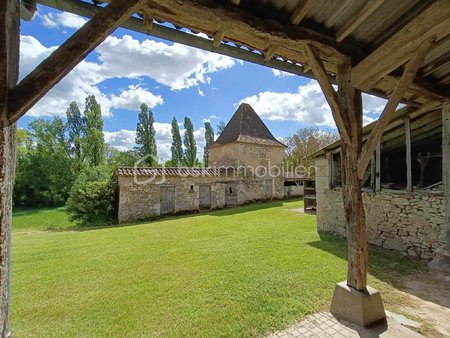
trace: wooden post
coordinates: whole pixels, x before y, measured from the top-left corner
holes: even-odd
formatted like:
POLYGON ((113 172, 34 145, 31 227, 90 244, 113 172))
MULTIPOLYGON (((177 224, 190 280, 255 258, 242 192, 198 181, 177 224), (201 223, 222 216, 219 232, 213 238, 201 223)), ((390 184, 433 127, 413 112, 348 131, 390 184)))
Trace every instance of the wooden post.
POLYGON ((6 337, 10 335, 9 330, 10 277, 10 250, 12 211, 12 192, 15 173, 16 129, 15 123, 11 124, 7 120, 8 94, 9 90, 17 83, 18 77, 19 53, 19 28, 20 24, 19 11, 19 1, 13 0, 4 0, 0 2, 0 337, 6 337))
POLYGON ((411 127, 410 120, 409 116, 407 116, 404 121, 405 136, 406 150, 406 170, 407 182, 406 191, 411 192, 412 192, 412 168, 411 147, 411 127))
POLYGON ((375 165, 376 167, 375 172, 376 170, 375 179, 375 191, 381 191, 381 145, 379 142, 376 147, 375 158, 376 163, 375 165))
POLYGON ((446 235, 447 249, 450 250, 450 102, 448 102, 443 105, 442 112, 442 123, 443 127, 442 144, 442 150, 443 180, 445 188, 446 204, 445 220, 446 228, 446 235))

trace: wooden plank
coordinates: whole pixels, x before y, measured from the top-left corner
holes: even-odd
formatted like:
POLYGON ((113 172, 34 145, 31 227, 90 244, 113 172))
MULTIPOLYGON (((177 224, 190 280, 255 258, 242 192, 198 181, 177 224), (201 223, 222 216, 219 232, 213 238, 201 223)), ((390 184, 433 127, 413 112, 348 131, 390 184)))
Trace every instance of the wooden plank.
POLYGON ((450 249, 450 102, 447 103, 442 106, 442 119, 443 129, 442 140, 443 138, 442 147, 442 152, 443 178, 446 200, 445 224, 446 226, 446 239, 447 249, 450 249))
POLYGON ((325 22, 325 26, 328 27, 332 27, 336 22, 343 14, 349 8, 353 2, 353 0, 344 0, 346 1, 342 4, 341 5, 338 10, 335 11, 325 22))
POLYGON ((412 168, 411 147, 411 125, 409 117, 406 117, 404 121, 405 136, 406 152, 406 170, 407 182, 406 191, 411 192, 412 192, 412 168))
POLYGON ((340 28, 336 34, 336 39, 339 43, 346 38, 350 34, 364 21, 377 9, 383 4, 384 0, 370 0, 365 3, 364 7, 340 28))
POLYGON ((221 30, 217 32, 214 37, 213 44, 214 48, 218 48, 222 41, 225 35, 225 30, 221 30))
POLYGON ((397 86, 388 101, 382 113, 366 143, 360 157, 358 165, 358 173, 360 178, 362 178, 372 155, 384 132, 395 112, 395 110, 404 94, 409 86, 413 81, 417 72, 434 40, 434 36, 425 41, 420 45, 412 59, 407 63, 403 74, 399 81, 397 86))
POLYGON ((7 119, 8 99, 8 92, 17 82, 19 74, 19 48, 20 30, 19 1, 15 0, 2 0, 0 3, 0 337, 10 337, 11 335, 9 324, 10 304, 11 256, 11 234, 12 212, 12 200, 16 161, 16 123, 10 124, 7 119))
POLYGON ((374 191, 375 191, 376 172, 376 154, 374 153, 371 160, 371 177, 370 186, 373 192, 374 191))
POLYGON ((277 45, 271 45, 265 53, 264 56, 264 61, 267 62, 271 59, 272 59, 275 54, 279 48, 279 46, 277 45))
POLYGON ((97 14, 93 19, 88 22, 75 33, 27 76, 9 93, 9 98, 8 117, 9 121, 16 121, 22 116, 81 61, 111 33, 112 33, 121 22, 127 19, 136 11, 143 0, 112 0, 110 4, 97 14))
POLYGON ((291 16, 291 23, 294 25, 298 25, 303 19, 312 9, 315 5, 317 1, 318 0, 305 0, 296 7, 291 16))
POLYGON ((399 67, 411 58, 420 44, 434 35, 437 42, 450 33, 450 6, 448 6, 448 0, 437 0, 403 28, 384 43, 353 68, 352 77, 352 82, 354 86, 364 91, 369 89, 379 80, 399 67))
POLYGON ((320 57, 314 47, 307 44, 305 46, 305 51, 308 57, 309 64, 317 80, 318 81, 327 101, 330 106, 334 120, 335 120, 337 127, 342 138, 345 143, 350 143, 349 131, 347 128, 348 124, 345 120, 345 118, 343 115, 343 109, 341 101, 337 93, 334 89, 328 78, 325 68, 320 57))

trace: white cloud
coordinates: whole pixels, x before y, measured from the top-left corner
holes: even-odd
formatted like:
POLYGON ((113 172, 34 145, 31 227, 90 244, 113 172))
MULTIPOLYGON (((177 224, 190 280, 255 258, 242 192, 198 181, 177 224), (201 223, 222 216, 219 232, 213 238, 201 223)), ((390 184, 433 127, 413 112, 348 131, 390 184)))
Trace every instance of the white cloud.
POLYGON ((111 106, 114 108, 119 109, 136 110, 143 103, 147 104, 149 108, 154 108, 155 106, 163 104, 163 98, 159 95, 155 95, 146 89, 140 87, 135 85, 130 85, 127 90, 123 90, 118 96, 111 96, 111 106))
MULTIPOLYGON (((329 126, 335 126, 331 111, 319 85, 315 80, 312 80, 305 85, 300 86, 297 92, 291 93, 287 93, 266 91, 243 99, 240 103, 243 102, 249 103, 262 118, 269 120, 288 120, 297 121, 306 124, 313 124, 329 126)), ((364 119, 363 120, 364 124, 370 123, 376 119, 372 116, 367 116, 367 112, 372 115, 377 115, 381 113, 387 100, 365 94, 363 94, 364 119)))
POLYGON ((200 96, 204 97, 205 95, 203 91, 199 88, 198 87, 198 92, 199 96, 200 96))
POLYGON ((48 28, 58 28, 63 27, 77 29, 84 25, 88 21, 80 16, 71 13, 65 12, 61 13, 50 13, 40 16, 41 19, 44 26, 48 28))
MULTIPOLYGON (((155 136, 158 152, 158 158, 163 161, 169 160, 171 157, 171 146, 172 140, 171 127, 171 123, 164 123, 154 122, 155 136)), ((127 130, 123 129, 118 131, 104 131, 105 142, 111 146, 122 151, 129 150, 136 146, 135 142, 136 132, 133 130, 127 130)), ((194 135, 197 145, 197 158, 201 161, 203 158, 203 149, 205 145, 205 141, 204 137, 205 131, 203 127, 194 131, 194 135)), ((185 130, 183 129, 179 131, 183 137, 185 130)))
POLYGON ((279 69, 274 69, 272 68, 273 75, 276 77, 292 77, 296 75, 291 73, 290 73, 278 70, 279 69))
MULTIPOLYGON (((29 111, 28 116, 64 116, 70 101, 76 101, 82 110, 84 106, 84 100, 87 95, 95 95, 102 107, 103 116, 111 116, 111 109, 121 108, 138 110, 141 103, 139 100, 145 100, 150 107, 163 103, 163 98, 139 86, 132 86, 117 95, 107 95, 100 90, 99 84, 108 79, 121 78, 138 79, 148 77, 174 90, 178 90, 210 82, 209 74, 224 69, 232 67, 236 62, 231 58, 212 53, 202 51, 179 44, 170 45, 150 40, 138 41, 126 35, 121 38, 110 37, 96 49, 99 62, 83 61, 76 67, 39 102, 29 111)), ((21 36, 20 77, 24 77, 57 48, 56 46, 48 47, 43 46, 37 39, 31 36, 21 36)))

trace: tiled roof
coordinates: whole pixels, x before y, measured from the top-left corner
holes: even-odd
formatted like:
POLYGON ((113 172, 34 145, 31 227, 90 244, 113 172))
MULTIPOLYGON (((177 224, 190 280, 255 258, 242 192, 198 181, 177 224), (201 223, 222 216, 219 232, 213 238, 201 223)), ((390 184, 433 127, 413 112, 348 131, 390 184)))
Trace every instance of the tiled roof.
POLYGON ((249 104, 242 103, 238 108, 231 119, 228 123, 223 131, 211 147, 236 142, 241 142, 280 146, 285 146, 275 138, 254 110, 249 104))
POLYGON ((144 176, 148 177, 155 176, 188 177, 205 177, 209 176, 213 177, 222 176, 232 176, 236 174, 236 170, 232 168, 217 167, 205 168, 172 167, 165 168, 147 167, 119 167, 115 172, 115 176, 126 176, 130 177, 135 176, 144 176))

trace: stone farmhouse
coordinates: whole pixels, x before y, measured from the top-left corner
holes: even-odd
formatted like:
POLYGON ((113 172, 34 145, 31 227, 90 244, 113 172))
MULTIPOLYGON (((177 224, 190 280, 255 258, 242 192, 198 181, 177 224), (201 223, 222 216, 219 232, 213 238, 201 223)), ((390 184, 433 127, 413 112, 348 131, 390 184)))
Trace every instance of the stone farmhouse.
MULTIPOLYGON (((432 259, 440 250, 445 248, 448 240, 446 232, 446 221, 449 211, 446 207, 446 196, 443 181, 450 177, 443 177, 443 145, 450 142, 448 136, 443 137, 443 125, 445 121, 442 109, 417 113, 407 114, 407 109, 403 108, 388 126, 367 169, 362 181, 363 198, 366 215, 368 242, 373 244, 398 251, 410 256, 432 259)), ((316 167, 317 226, 319 230, 332 232, 346 237, 345 221, 342 198, 341 163, 341 155, 340 140, 314 154, 316 167)), ((373 123, 363 129, 363 139, 367 139, 374 127, 373 123)))
POLYGON ((283 172, 283 162, 285 145, 278 141, 274 137, 250 105, 243 103, 239 107, 221 134, 209 149, 209 161, 211 166, 207 168, 118 168, 115 173, 117 184, 116 200, 118 221, 122 222, 153 218, 162 215, 230 207, 255 201, 276 199, 303 195, 303 177, 283 172))

